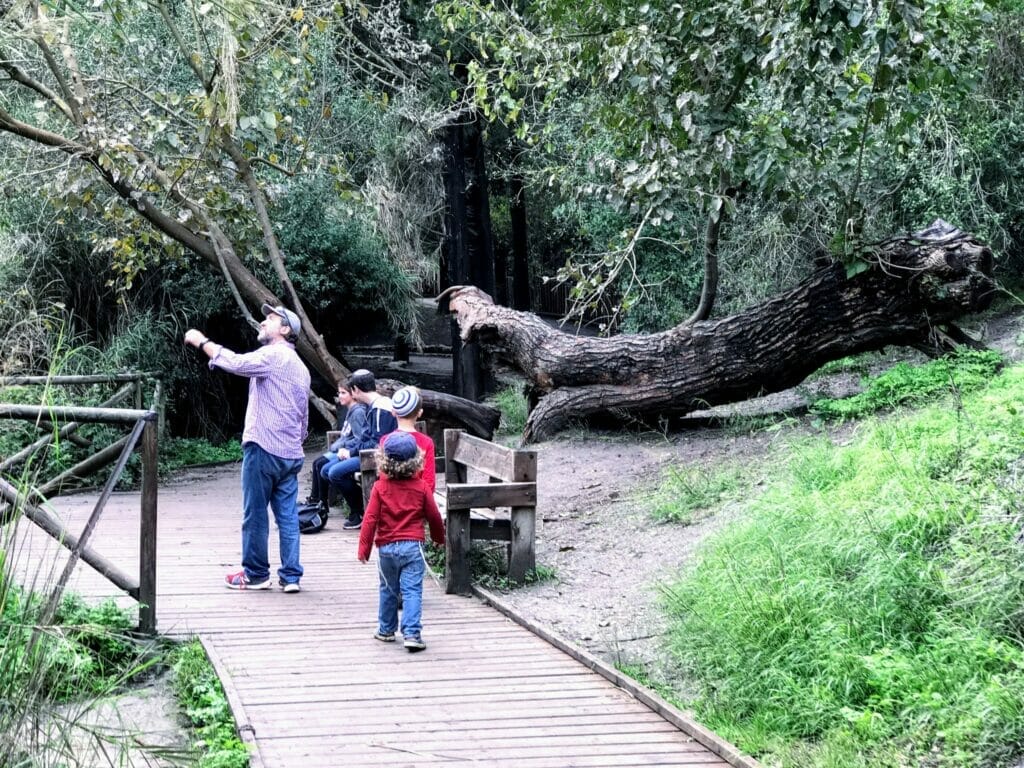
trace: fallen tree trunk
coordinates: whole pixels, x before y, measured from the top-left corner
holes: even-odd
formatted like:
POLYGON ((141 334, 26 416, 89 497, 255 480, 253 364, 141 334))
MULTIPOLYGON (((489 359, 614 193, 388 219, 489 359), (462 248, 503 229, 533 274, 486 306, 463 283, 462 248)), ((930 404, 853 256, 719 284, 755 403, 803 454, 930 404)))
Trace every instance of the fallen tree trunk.
POLYGON ((821 269, 789 291, 737 315, 648 335, 624 335, 607 338, 582 338, 553 329, 536 316, 494 305, 490 297, 473 287, 452 287, 438 298, 440 308, 455 314, 464 341, 475 340, 522 370, 541 399, 530 414, 523 439, 528 442, 549 436, 569 420, 613 412, 627 418, 680 415, 710 406, 742 400, 792 387, 830 360, 894 344, 909 345, 924 342, 936 327, 988 306, 995 290, 990 249, 944 222, 937 221, 924 231, 887 240, 861 256, 867 268, 850 278, 841 263, 821 269))

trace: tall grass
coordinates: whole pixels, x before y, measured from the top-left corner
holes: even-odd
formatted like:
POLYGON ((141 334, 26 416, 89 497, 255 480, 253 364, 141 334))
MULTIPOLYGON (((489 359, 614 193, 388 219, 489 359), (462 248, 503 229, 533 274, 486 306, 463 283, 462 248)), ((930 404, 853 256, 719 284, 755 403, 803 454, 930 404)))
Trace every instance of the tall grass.
POLYGON ((149 756, 133 742, 131 734, 97 724, 91 714, 106 697, 123 690, 133 681, 151 673, 158 657, 151 653, 152 645, 132 638, 128 632, 133 623, 128 613, 110 602, 89 606, 73 596, 66 597, 53 617, 46 617, 41 599, 13 584, 6 571, 0 579, 0 714, 0 765, 14 767, 131 765, 149 763, 149 756))
POLYGON ((958 398, 946 398, 919 412, 863 424, 852 445, 837 448, 822 438, 795 446, 788 468, 751 506, 746 519, 709 539, 694 567, 666 591, 666 605, 674 619, 671 653, 700 682, 702 693, 696 706, 703 721, 746 749, 786 766, 1004 766, 1024 752, 1024 546, 1021 542, 1024 434, 1024 367, 1014 367, 997 376, 989 386, 958 398))
POLYGON ((726 465, 717 467, 695 466, 673 467, 667 470, 658 488, 649 502, 652 516, 657 521, 688 525, 697 522, 710 514, 714 508, 724 501, 736 498, 747 485, 743 471, 738 466, 726 465))
POLYGON ((522 386, 509 386, 494 394, 491 399, 491 403, 501 411, 501 418, 498 430, 498 434, 509 435, 521 435, 525 427, 529 413, 527 399, 522 386))

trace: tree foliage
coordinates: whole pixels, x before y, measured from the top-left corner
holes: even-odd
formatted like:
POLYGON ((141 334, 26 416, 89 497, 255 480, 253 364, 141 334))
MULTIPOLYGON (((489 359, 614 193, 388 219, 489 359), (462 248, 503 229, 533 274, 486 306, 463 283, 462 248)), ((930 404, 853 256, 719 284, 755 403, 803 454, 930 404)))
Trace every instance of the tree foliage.
MULTIPOLYGON (((24 141, 5 143, 4 166, 27 169, 8 183, 37 186, 67 219, 88 222, 94 248, 109 254, 117 284, 129 289, 148 265, 197 254, 226 279, 243 311, 264 301, 289 303, 312 328, 288 271, 274 206, 292 187, 309 185, 308 178, 332 178, 337 212, 377 221, 364 204, 367 187, 379 192, 398 176, 394 169, 382 170, 368 141, 389 120, 407 119, 416 108, 392 109, 394 88, 410 82, 402 67, 414 67, 426 48, 410 38, 393 2, 370 9, 359 3, 314 3, 301 6, 271 1, 165 3, 139 0, 103 0, 88 7, 32 1, 6 7, 0 26, 0 69, 8 76, 0 84, 0 129, 24 141)), ((315 332, 306 335, 299 349, 329 379, 344 371, 315 332)), ((408 303, 416 275, 430 273, 429 259, 401 254, 408 303)), ((418 230, 389 237, 392 253, 406 239, 419 237, 418 230)))
MULTIPOLYGON (((685 221, 675 241, 694 258, 707 257, 716 247, 721 219, 738 205, 765 198, 780 202, 787 223, 798 221, 803 205, 819 208, 835 254, 851 260, 870 220, 870 206, 864 198, 864 175, 877 158, 912 152, 917 121, 936 98, 951 98, 971 85, 965 62, 972 60, 980 26, 989 18, 982 3, 927 0, 887 3, 838 1, 765 3, 734 0, 713 3, 627 2, 572 3, 565 0, 538 0, 519 11, 490 2, 449 2, 437 6, 454 48, 474 56, 467 69, 475 102, 492 118, 510 123, 525 141, 542 144, 550 129, 549 116, 569 101, 583 109, 582 129, 612 139, 604 150, 589 158, 593 179, 575 190, 630 212, 633 222, 604 258, 564 269, 559 277, 574 281, 580 305, 590 304, 618 275, 635 273, 636 246, 645 230, 676 219, 682 209, 698 209, 707 217, 703 239, 685 221)), ((705 258, 706 269, 718 269, 705 258)))

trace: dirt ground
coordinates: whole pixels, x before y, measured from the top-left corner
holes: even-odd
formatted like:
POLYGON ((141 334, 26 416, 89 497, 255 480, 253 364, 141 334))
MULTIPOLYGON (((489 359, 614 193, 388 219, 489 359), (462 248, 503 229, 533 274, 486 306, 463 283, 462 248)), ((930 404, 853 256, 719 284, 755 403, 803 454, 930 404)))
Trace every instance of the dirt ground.
MULTIPOLYGON (((690 526, 656 521, 650 513, 650 501, 661 478, 669 467, 741 466, 756 474, 776 447, 811 428, 803 408, 815 396, 844 397, 859 391, 861 375, 841 373, 812 380, 792 390, 693 415, 693 422, 702 426, 668 433, 571 433, 533 446, 538 452, 538 511, 543 522, 538 526, 537 563, 555 569, 555 579, 508 592, 504 597, 525 614, 611 663, 645 667, 654 679, 666 681, 686 698, 685 682, 670 675, 662 645, 667 623, 659 606, 660 586, 670 582, 690 561, 696 547, 711 532, 731 521, 736 510, 730 508, 690 526), (751 431, 752 418, 787 419, 781 429, 751 431), (708 416, 716 417, 717 426, 706 426, 708 416)), ((1016 363, 1024 357, 1018 340, 1024 328, 1024 315, 1014 310, 965 328, 1016 363)), ((902 349, 875 358, 870 372, 877 373, 899 360, 924 360, 919 354, 902 349)))

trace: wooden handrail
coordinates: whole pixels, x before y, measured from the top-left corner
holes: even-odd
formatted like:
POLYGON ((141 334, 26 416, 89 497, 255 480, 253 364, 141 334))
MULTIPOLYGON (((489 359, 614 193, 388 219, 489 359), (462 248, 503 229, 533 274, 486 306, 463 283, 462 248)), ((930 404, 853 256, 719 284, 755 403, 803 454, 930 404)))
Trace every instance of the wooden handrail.
MULTIPOLYGON (((16 509, 20 508, 29 519, 61 544, 70 549, 77 545, 78 537, 64 529, 60 521, 50 512, 29 502, 13 485, 0 478, 0 496, 16 509)), ((118 587, 137 600, 139 592, 139 584, 133 578, 122 571, 115 565, 86 546, 81 552, 81 559, 94 568, 118 587)))
POLYGON ((41 418, 62 421, 78 421, 96 423, 133 424, 137 421, 156 421, 158 414, 151 410, 56 406, 36 406, 0 403, 0 418, 12 418, 30 420, 41 418))
MULTIPOLYGON (((17 453, 0 462, 0 472, 3 472, 34 454, 38 450, 56 439, 65 439, 81 425, 77 422, 72 422, 63 426, 56 434, 52 431, 17 453)), ((129 383, 120 389, 112 396, 98 406, 102 408, 111 406, 118 402, 136 389, 136 383, 129 383)))
POLYGON ((126 439, 115 466, 105 484, 92 512, 73 547, 71 547, 71 553, 43 611, 43 622, 47 623, 54 614, 64 593, 64 589, 99 520, 105 506, 117 483, 146 424, 144 421, 138 421, 130 434, 126 439))
POLYGON ((162 375, 158 372, 137 372, 135 373, 49 376, 10 376, 0 377, 0 386, 9 386, 39 384, 70 385, 75 384, 91 384, 133 382, 149 379, 159 379, 162 375))
MULTIPOLYGON (((157 479, 159 406, 160 394, 158 380, 152 409, 123 409, 100 407, 34 406, 0 403, 0 417, 30 421, 71 422, 60 427, 59 436, 67 436, 82 422, 132 425, 132 433, 83 461, 43 486, 23 494, 14 486, 0 478, 0 498, 71 550, 71 555, 46 605, 47 611, 54 611, 78 559, 84 560, 114 584, 139 602, 139 631, 151 635, 156 631, 157 479), (110 495, 141 435, 142 441, 142 483, 140 529, 140 576, 138 582, 88 547, 88 541, 110 495), (114 459, 118 460, 81 535, 70 533, 52 513, 30 502, 29 495, 45 496, 57 488, 70 475, 103 466, 114 459)), ((122 374, 111 376, 85 377, 54 377, 45 380, 51 383, 105 383, 113 381, 131 381, 103 405, 119 399, 129 393, 135 393, 137 404, 141 405, 141 380, 150 374, 122 374)), ((24 382, 43 377, 16 377, 0 379, 0 383, 24 382)), ((52 435, 27 449, 40 448, 52 439, 52 435)), ((23 451, 17 455, 17 460, 23 460, 23 451)), ((10 466, 10 460, 4 462, 4 467, 10 466)))

